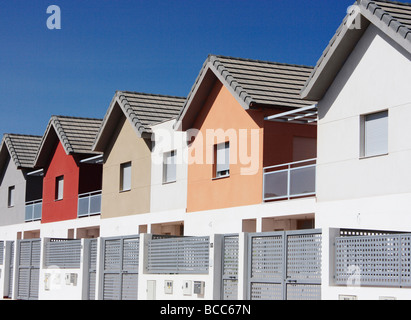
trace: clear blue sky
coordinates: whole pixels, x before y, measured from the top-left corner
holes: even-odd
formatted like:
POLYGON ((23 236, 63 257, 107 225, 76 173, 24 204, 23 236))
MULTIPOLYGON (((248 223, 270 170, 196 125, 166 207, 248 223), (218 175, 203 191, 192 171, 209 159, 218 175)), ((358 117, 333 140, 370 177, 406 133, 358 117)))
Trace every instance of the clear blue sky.
POLYGON ((179 96, 187 96, 208 54, 214 54, 295 64, 315 65, 320 56, 345 16, 347 7, 353 4, 355 0, 296 0, 292 1, 280 0, 163 0, 3 0, 0 7, 0 133, 14 133, 42 135, 51 115, 60 115, 103 118, 116 89, 179 96), (58 5, 61 9, 61 30, 48 30, 46 23, 49 16, 46 12, 48 5, 58 5))

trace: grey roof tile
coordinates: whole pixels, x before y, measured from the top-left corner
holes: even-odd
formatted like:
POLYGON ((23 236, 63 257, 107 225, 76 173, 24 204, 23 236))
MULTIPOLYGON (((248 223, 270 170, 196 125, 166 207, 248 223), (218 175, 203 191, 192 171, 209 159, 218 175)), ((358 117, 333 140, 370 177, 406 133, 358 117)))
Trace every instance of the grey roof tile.
POLYGON ((310 75, 313 69, 312 67, 263 61, 220 56, 210 56, 209 58, 217 69, 226 78, 232 78, 231 83, 232 86, 240 86, 244 92, 243 95, 251 103, 261 104, 273 106, 284 106, 297 108, 315 103, 315 102, 301 100, 299 93, 310 75))
POLYGON ((42 138, 41 136, 26 135, 16 134, 5 134, 3 137, 2 146, 4 143, 7 147, 8 151, 16 166, 20 168, 34 168, 34 160, 41 142, 42 138))

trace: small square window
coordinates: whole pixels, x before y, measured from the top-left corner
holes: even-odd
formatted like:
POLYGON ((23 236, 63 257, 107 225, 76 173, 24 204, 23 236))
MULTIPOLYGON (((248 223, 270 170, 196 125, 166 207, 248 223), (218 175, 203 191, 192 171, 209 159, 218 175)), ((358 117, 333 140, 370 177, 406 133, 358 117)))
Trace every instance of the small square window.
POLYGON ((63 199, 64 189, 64 176, 60 176, 56 178, 55 191, 55 200, 61 200, 63 199))
POLYGON ((176 151, 172 151, 164 154, 163 173, 163 183, 171 183, 176 181, 176 168, 177 170, 176 161, 176 151))
POLYGON ((388 154, 388 111, 387 111, 365 115, 361 117, 361 148, 360 152, 362 157, 370 157, 388 154))
POLYGON ((215 148, 215 178, 219 178, 228 177, 230 174, 230 145, 229 141, 224 143, 215 145, 214 150, 215 148))
POLYGON ((15 186, 10 186, 8 189, 8 207, 14 207, 15 203, 15 186))
POLYGON ((124 163, 120 165, 120 191, 127 191, 131 190, 131 162, 127 162, 129 163, 124 163))

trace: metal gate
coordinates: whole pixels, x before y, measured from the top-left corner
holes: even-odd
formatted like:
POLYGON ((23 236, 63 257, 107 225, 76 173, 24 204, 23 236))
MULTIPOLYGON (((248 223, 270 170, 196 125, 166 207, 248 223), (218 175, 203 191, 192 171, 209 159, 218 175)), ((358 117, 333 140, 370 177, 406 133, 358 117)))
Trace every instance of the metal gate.
POLYGON ((7 276, 7 281, 6 285, 8 290, 6 296, 7 298, 12 299, 13 292, 14 276, 14 241, 10 241, 6 242, 6 256, 5 263, 7 264, 7 268, 5 272, 5 276, 7 276))
POLYGON ((17 252, 16 250, 17 258, 17 290, 16 295, 17 299, 25 300, 38 299, 39 287, 40 256, 41 252, 41 239, 35 239, 33 240, 19 240, 17 243, 17 252))
POLYGON ((98 243, 97 239, 85 239, 85 259, 87 259, 86 264, 87 271, 87 276, 85 285, 87 290, 85 295, 87 300, 94 300, 96 299, 95 295, 96 291, 96 280, 97 258, 97 243, 98 243))
POLYGON ((222 253, 222 277, 221 290, 222 288, 221 296, 222 300, 238 300, 238 276, 239 242, 239 235, 224 235, 222 244, 223 248, 222 253))
POLYGON ((321 300, 321 255, 322 235, 320 230, 302 230, 300 231, 295 231, 249 234, 248 241, 248 289, 247 296, 249 300, 321 300))
POLYGON ((102 254, 101 291, 102 300, 136 300, 138 291, 138 277, 139 255, 139 236, 132 236, 128 237, 108 238, 102 238, 102 254))

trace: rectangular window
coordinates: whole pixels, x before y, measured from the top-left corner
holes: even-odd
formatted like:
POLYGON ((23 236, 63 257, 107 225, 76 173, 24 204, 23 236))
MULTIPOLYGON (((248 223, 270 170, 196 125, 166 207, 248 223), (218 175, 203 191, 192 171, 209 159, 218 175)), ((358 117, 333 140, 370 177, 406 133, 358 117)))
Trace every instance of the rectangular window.
POLYGON ((168 183, 175 182, 176 180, 176 151, 172 151, 164 154, 163 173, 163 183, 168 183))
POLYGON ((383 111, 385 112, 381 112, 362 116, 361 121, 361 131, 362 135, 361 140, 361 157, 369 157, 381 155, 388 154, 388 111, 383 111))
POLYGON ((129 163, 124 163, 120 165, 120 191, 127 191, 131 190, 131 162, 127 162, 129 163))
POLYGON ((229 142, 226 142, 221 144, 215 145, 215 177, 217 178, 228 177, 230 174, 230 146, 229 142))
POLYGON ((8 189, 8 207, 14 207, 15 201, 15 186, 10 186, 8 189))
POLYGON ((55 200, 61 200, 63 199, 64 187, 64 176, 60 176, 56 178, 55 191, 55 200))

